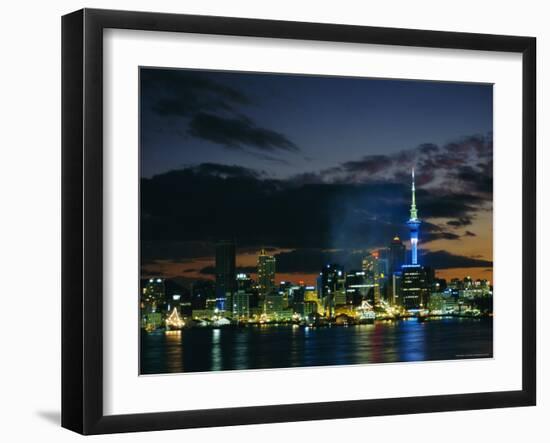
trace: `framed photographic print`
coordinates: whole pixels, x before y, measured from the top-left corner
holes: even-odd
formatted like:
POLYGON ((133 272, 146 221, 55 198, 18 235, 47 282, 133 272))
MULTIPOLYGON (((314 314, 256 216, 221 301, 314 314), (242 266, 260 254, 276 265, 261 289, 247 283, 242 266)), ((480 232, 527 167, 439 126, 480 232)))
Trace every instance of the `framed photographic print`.
POLYGON ((536 398, 535 181, 535 38, 231 18, 85 9, 62 17, 63 185, 62 426, 84 434, 92 434, 535 405, 536 398))

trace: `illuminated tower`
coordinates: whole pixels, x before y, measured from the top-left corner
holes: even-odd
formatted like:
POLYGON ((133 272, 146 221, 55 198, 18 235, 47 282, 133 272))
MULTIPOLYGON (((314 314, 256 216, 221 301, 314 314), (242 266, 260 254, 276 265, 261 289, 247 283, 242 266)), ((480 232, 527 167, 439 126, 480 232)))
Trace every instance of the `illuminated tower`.
POLYGON ((416 206, 415 193, 415 184, 414 167, 412 170, 412 186, 411 190, 412 194, 412 198, 410 212, 410 219, 406 222, 410 230, 411 252, 411 265, 418 265, 418 255, 417 251, 418 235, 419 227, 421 222, 418 217, 416 206))

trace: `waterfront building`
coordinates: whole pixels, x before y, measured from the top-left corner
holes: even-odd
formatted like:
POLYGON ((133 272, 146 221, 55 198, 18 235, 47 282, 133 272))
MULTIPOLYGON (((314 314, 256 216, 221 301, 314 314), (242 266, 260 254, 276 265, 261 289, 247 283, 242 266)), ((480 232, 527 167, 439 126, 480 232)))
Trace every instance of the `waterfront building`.
POLYGON ((473 287, 472 288, 466 289, 458 290, 458 294, 459 298, 471 299, 491 296, 493 294, 492 293, 489 288, 473 287))
POLYGON ((304 306, 303 310, 302 317, 307 317, 311 315, 317 314, 318 310, 318 305, 316 301, 304 301, 304 306))
POLYGON ((262 249, 258 257, 258 286, 260 298, 264 301, 266 296, 274 292, 275 287, 275 283, 276 261, 275 257, 271 256, 266 253, 265 249, 262 249))
POLYGON ((449 283, 448 286, 450 288, 457 291, 465 288, 462 280, 457 278, 452 278, 449 283))
POLYGON ((211 320, 214 316, 217 310, 213 309, 193 309, 192 314, 193 321, 194 320, 198 320, 196 321, 205 320, 211 320))
POLYGON ((285 308, 294 306, 294 304, 303 302, 305 297, 305 287, 301 285, 294 285, 289 288, 288 295, 288 302, 285 307, 285 308))
POLYGON ((160 328, 164 325, 163 314, 160 312, 149 312, 147 313, 142 313, 141 318, 141 327, 150 331, 160 328))
POLYGON ((250 313, 250 298, 249 294, 244 290, 237 290, 232 299, 232 314, 233 320, 238 321, 245 321, 249 319, 250 313))
POLYGON ((292 282, 288 281, 281 281, 278 288, 278 292, 283 298, 283 303, 284 307, 288 307, 293 305, 293 302, 291 290, 295 286, 292 282))
POLYGON ((408 310, 416 310, 427 309, 430 291, 433 279, 433 271, 429 268, 416 264, 402 266, 401 291, 401 296, 400 298, 401 306, 408 310))
POLYGON ((347 296, 345 284, 346 282, 346 275, 343 269, 336 274, 336 287, 334 299, 334 306, 342 306, 347 304, 347 296))
POLYGON ((311 315, 318 313, 318 305, 316 301, 304 301, 302 302, 295 303, 293 312, 301 318, 306 318, 311 315))
POLYGON ((444 315, 456 313, 459 309, 459 305, 456 297, 452 296, 451 290, 444 292, 432 292, 429 298, 428 304, 428 308, 430 313, 438 315, 444 315))
POLYGON ((141 304, 143 313, 150 313, 161 312, 165 310, 166 300, 165 280, 162 278, 150 278, 146 283, 146 284, 142 291, 141 304))
POLYGON ((320 315, 324 314, 324 308, 322 303, 319 297, 318 291, 315 286, 305 286, 304 291, 304 302, 311 302, 316 304, 315 313, 320 315))
POLYGON ((216 307, 220 310, 225 310, 226 308, 227 299, 235 292, 236 282, 236 247, 234 242, 226 240, 217 243, 215 247, 215 270, 216 292, 216 307))
POLYGON ((186 316, 190 314, 192 309, 192 303, 184 299, 181 294, 171 294, 167 299, 166 309, 166 313, 172 312, 175 307, 182 316, 186 316))
POLYGON ((363 270, 352 270, 346 273, 346 280, 345 284, 348 304, 359 306, 363 300, 366 300, 370 289, 373 287, 373 284, 369 284, 367 281, 366 272, 363 270))
POLYGON ((270 293, 266 295, 264 301, 264 312, 268 319, 278 319, 282 317, 284 308, 283 299, 282 295, 270 293))
POLYGON ((257 321, 259 321, 264 313, 264 307, 263 305, 261 306, 251 306, 249 309, 249 316, 252 320, 257 321))

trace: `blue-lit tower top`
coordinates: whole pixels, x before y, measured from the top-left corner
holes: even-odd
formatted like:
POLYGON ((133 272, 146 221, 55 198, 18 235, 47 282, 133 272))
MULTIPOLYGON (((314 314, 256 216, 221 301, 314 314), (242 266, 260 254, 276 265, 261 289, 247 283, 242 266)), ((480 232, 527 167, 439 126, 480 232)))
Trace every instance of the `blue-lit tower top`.
POLYGON ((410 212, 410 219, 406 222, 410 230, 411 252, 411 265, 418 265, 418 254, 417 250, 418 238, 419 227, 421 222, 418 218, 415 195, 415 180, 414 167, 412 170, 412 188, 411 186, 412 198, 410 212))

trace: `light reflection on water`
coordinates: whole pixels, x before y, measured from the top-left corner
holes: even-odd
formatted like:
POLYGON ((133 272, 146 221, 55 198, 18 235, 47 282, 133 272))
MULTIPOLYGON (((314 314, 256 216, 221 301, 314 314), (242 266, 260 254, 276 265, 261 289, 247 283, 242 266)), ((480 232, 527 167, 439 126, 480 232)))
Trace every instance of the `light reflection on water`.
POLYGON ((212 329, 211 359, 211 371, 217 371, 222 369, 222 350, 220 344, 220 337, 221 333, 219 329, 212 329))
POLYGON ((175 333, 141 333, 141 374, 275 368, 397 362, 456 359, 460 356, 492 356, 492 319, 446 319, 434 321, 420 322, 413 320, 394 322, 377 322, 373 324, 342 327, 308 328, 288 326, 209 329, 205 328, 186 329, 175 333))

